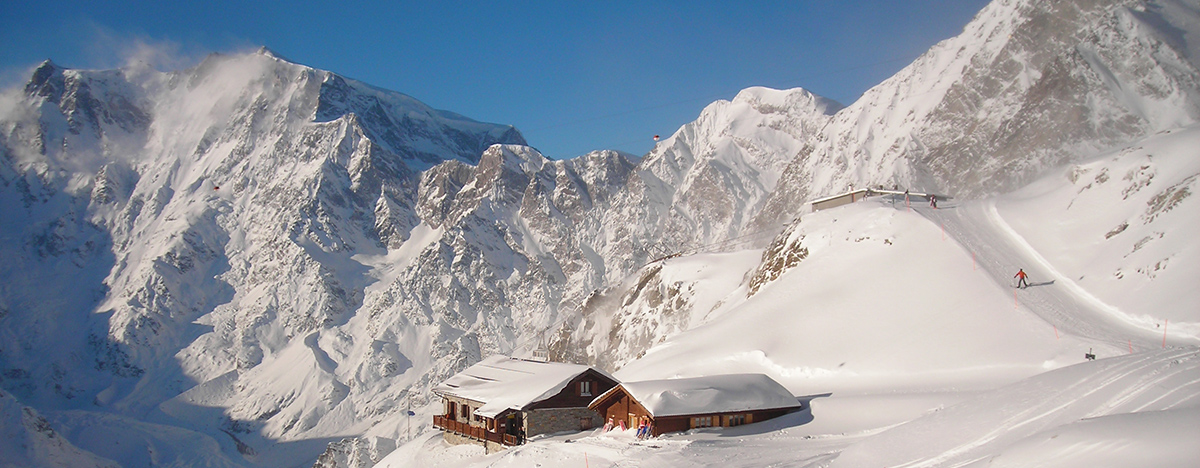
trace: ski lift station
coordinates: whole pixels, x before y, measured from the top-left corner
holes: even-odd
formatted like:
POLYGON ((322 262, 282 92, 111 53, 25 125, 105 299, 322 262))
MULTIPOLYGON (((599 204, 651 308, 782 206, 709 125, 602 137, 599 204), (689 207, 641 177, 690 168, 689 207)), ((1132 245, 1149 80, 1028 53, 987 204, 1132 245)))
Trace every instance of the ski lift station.
POLYGON ((930 193, 864 188, 822 198, 811 201, 811 206, 813 211, 817 211, 836 207, 864 200, 869 197, 873 196, 888 195, 895 197, 905 197, 901 199, 906 201, 919 200, 927 202, 931 196, 936 196, 938 200, 946 200, 952 197, 944 195, 930 193))

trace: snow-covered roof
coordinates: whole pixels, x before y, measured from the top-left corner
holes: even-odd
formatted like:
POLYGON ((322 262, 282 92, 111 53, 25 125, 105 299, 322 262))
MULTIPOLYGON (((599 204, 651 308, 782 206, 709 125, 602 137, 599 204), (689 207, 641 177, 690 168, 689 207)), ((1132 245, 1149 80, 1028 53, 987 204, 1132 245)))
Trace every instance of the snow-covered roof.
POLYGON ((730 412, 799 407, 800 403, 786 388, 768 376, 761 374, 727 374, 703 377, 625 382, 593 400, 592 405, 602 401, 621 387, 654 417, 730 412))
MULTIPOLYGON (((493 355, 451 377, 433 389, 436 394, 454 396, 479 402, 483 404, 473 414, 491 418, 508 409, 523 409, 534 403, 547 399, 559 393, 573 379, 591 368, 587 366, 563 363, 534 361, 499 355, 493 355)), ((601 375, 616 381, 604 372, 596 370, 601 375)))
POLYGON ((864 193, 868 190, 866 189, 859 189, 824 197, 810 201, 810 204, 816 204, 839 198, 847 196, 851 194, 864 193))

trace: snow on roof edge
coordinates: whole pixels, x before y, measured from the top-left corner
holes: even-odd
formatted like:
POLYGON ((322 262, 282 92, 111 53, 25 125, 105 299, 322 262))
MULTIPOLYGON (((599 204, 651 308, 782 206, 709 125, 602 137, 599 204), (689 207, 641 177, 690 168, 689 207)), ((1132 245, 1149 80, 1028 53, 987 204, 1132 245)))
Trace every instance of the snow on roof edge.
POLYGON ((523 410, 534 404, 545 400, 561 392, 570 381, 590 370, 614 382, 620 382, 608 374, 593 367, 575 364, 535 361, 499 355, 493 355, 452 376, 431 390, 439 396, 451 396, 481 403, 480 407, 474 410, 472 414, 491 418, 509 409, 523 410))
POLYGON ((728 374, 678 379, 651 380, 632 382, 623 382, 589 402, 589 409, 613 394, 618 388, 622 388, 654 417, 660 417, 796 408, 802 406, 792 393, 766 374, 728 374))

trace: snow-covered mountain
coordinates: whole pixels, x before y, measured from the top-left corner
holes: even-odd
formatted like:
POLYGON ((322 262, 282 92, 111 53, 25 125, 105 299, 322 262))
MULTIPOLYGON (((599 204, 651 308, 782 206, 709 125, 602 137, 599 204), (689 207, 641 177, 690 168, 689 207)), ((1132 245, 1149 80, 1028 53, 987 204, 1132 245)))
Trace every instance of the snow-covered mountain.
POLYGON ((1200 44, 1196 36, 1200 15, 1194 1, 1098 1, 1052 2, 997 0, 985 7, 959 36, 939 43, 900 72, 871 89, 835 117, 789 166, 760 216, 770 220, 794 215, 805 200, 841 191, 852 186, 896 186, 974 198, 1012 190, 1033 180, 1046 170, 1147 135, 1195 122, 1200 115, 1200 73, 1196 60, 1200 44))
MULTIPOLYGON (((1195 60, 1200 7, 1189 1, 1050 2, 998 0, 965 28, 846 108, 804 90, 745 89, 731 101, 717 101, 642 158, 604 150, 561 162, 545 159, 510 126, 487 124, 428 107, 410 97, 287 61, 265 49, 249 54, 210 57, 192 69, 167 73, 135 68, 103 71, 73 70, 44 62, 24 87, 0 95, 0 382, 6 411, 38 415, 71 442, 50 450, 96 464, 147 465, 197 459, 216 466, 369 465, 426 428, 434 408, 428 388, 491 353, 525 354, 544 344, 553 356, 645 378, 750 369, 768 372, 797 392, 849 389, 983 390, 1062 365, 1084 345, 1114 354, 1129 323, 1170 318, 1176 345, 1190 342, 1192 314, 1154 311, 1194 300, 1179 286, 1193 279, 1194 252, 1168 232, 1186 232, 1195 179, 1179 151, 1194 140, 1200 83, 1195 60), (1007 315, 1012 304, 984 272, 938 276, 959 290, 942 298, 906 293, 929 285, 905 274, 914 258, 951 268, 973 258, 970 243, 949 252, 926 245, 936 226, 964 236, 991 211, 1004 216, 1053 269, 1101 304, 1116 303, 1116 319, 1089 324, 1084 313, 1007 315), (925 218, 881 206, 807 215, 806 200, 853 186, 895 185, 972 197, 1006 192, 1069 162, 1068 176, 992 205, 962 204, 961 217, 934 213, 925 218), (1059 235, 1094 236, 1092 246, 1118 245, 1130 253, 1071 260, 1074 246, 1054 243, 1059 235), (1076 214, 1061 206, 1120 207, 1036 236, 1037 223, 1076 214), (980 320, 946 320, 959 309, 996 313, 980 320), (878 276, 899 278, 864 293, 854 286, 878 276), (890 332, 914 323, 939 323, 898 338, 890 332), (1046 345, 1047 327, 1070 336, 1046 345), (755 329, 780 323, 765 340, 755 329), (1154 308, 1134 305, 1152 291, 1154 308), (1099 154, 1115 162, 1084 160, 1099 154)), ((902 422, 929 408, 923 396, 883 425, 902 422)), ((1128 345, 1144 350, 1155 332, 1142 330, 1128 345)), ((10 432, 36 438, 50 434, 27 424, 10 432)), ((1033 291, 1037 304, 1077 300, 1033 291)), ((997 273, 1012 266, 998 259, 979 258, 997 273)))
POLYGON ((605 261, 605 282, 590 292, 578 309, 581 314, 559 330, 552 345, 555 357, 609 367, 639 354, 661 337, 687 329, 711 304, 701 308, 694 297, 702 288, 682 291, 677 283, 655 275, 660 271, 653 260, 689 253, 739 250, 765 243, 782 228, 780 223, 750 227, 751 221, 772 192, 789 160, 822 128, 841 105, 799 88, 785 91, 749 87, 730 101, 718 101, 705 108, 698 118, 658 144, 638 165, 622 189, 614 196, 611 209, 596 214, 604 236, 595 240, 594 248, 605 261), (629 308, 636 302, 640 308, 629 308))
POLYGON ((4 456, 4 463, 9 466, 113 467, 120 466, 113 461, 101 458, 76 447, 54 430, 51 423, 44 418, 34 409, 21 404, 7 392, 0 390, 0 415, 5 423, 0 428, 0 451, 4 456))
MULTIPOLYGON (((1194 59, 1200 9, 1190 2, 1055 2, 993 1, 959 35, 941 43, 845 108, 801 90, 777 91, 753 88, 742 91, 732 103, 716 102, 645 157, 606 223, 625 238, 609 250, 624 268, 609 270, 627 272, 641 268, 638 280, 611 278, 609 291, 598 291, 585 311, 604 309, 596 318, 586 312, 563 349, 583 350, 576 358, 596 363, 624 362, 636 357, 655 336, 691 322, 675 311, 685 309, 695 317, 693 295, 655 275, 651 260, 678 253, 713 252, 766 246, 772 237, 807 209, 807 200, 865 186, 931 191, 969 198, 1007 192, 1031 181, 1045 171, 1166 130, 1192 124, 1200 114, 1200 69, 1194 59), (637 317, 642 326, 623 331, 628 322, 618 316, 637 317), (646 295, 645 285, 656 286, 650 302, 632 300, 646 295), (624 352, 611 352, 630 343, 642 343, 624 352)), ((763 257, 766 265, 784 265, 796 260, 779 257, 797 252, 780 251, 763 257)))
MULTIPOLYGON (((169 73, 132 69, 105 71, 71 70, 43 62, 25 87, 6 95, 0 136, 4 250, 0 364, 5 388, 21 401, 43 410, 93 409, 136 420, 182 418, 182 426, 215 435, 235 453, 254 451, 253 440, 313 439, 313 428, 335 433, 357 430, 349 422, 317 424, 352 392, 316 342, 319 332, 347 322, 363 304, 368 269, 353 258, 380 254, 404 244, 419 223, 417 206, 421 172, 445 160, 476 164, 484 150, 496 143, 525 143, 513 127, 481 123, 430 108, 409 97, 285 61, 264 50, 249 55, 211 56, 192 69, 169 73), (214 398, 207 391, 248 395, 206 419, 185 405, 214 398), (309 354, 295 358, 312 366, 307 375, 281 382, 272 370, 294 376, 296 363, 282 363, 298 349, 309 354)), ((366 343, 365 361, 340 368, 363 367, 361 373, 401 373, 408 367, 395 345, 366 343)), ((365 410, 387 412, 386 402, 365 410)))
POLYGON ((628 256, 626 265, 635 266, 645 262, 647 253, 663 255, 677 253, 682 249, 694 249, 741 235, 777 185, 780 176, 790 162, 842 106, 800 88, 782 91, 763 88, 750 88, 740 92, 732 101, 717 101, 704 109, 697 120, 684 126, 660 143, 645 157, 605 220, 609 226, 631 226, 639 228, 617 237, 605 257, 628 256))

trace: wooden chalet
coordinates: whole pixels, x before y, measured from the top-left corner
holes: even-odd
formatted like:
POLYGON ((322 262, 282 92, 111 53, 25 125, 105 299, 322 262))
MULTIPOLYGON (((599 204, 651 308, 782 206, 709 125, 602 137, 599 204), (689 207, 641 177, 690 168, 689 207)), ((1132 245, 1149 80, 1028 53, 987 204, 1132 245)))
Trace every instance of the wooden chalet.
POLYGON ((506 356, 494 355, 454 375, 432 390, 443 399, 443 413, 434 417, 434 426, 442 430, 447 443, 475 443, 485 446, 488 453, 524 443, 526 437, 546 433, 587 430, 602 425, 600 415, 589 409, 588 405, 595 397, 613 388, 618 382, 606 373, 587 366, 511 358, 506 356))
POLYGON ((778 382, 763 374, 729 374, 693 378, 624 382, 596 398, 588 407, 602 415, 606 421, 623 422, 629 427, 637 427, 638 420, 645 415, 653 425, 652 436, 704 427, 728 427, 768 420, 801 409, 801 403, 778 382))

